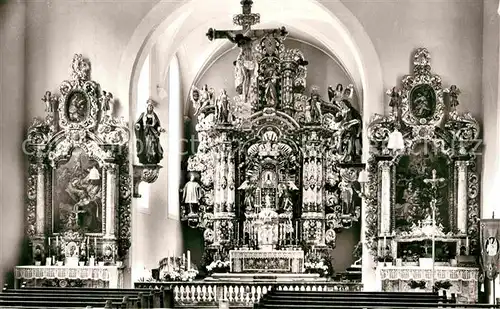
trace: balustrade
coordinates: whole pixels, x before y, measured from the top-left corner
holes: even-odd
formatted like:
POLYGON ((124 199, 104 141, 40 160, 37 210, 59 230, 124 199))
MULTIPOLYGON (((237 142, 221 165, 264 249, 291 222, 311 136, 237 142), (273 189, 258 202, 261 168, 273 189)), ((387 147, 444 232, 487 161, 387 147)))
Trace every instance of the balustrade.
POLYGON ((327 282, 317 283, 307 283, 303 282, 293 283, 282 283, 272 282, 263 283, 253 282, 243 283, 202 281, 204 282, 135 282, 135 288, 144 288, 159 289, 163 286, 165 288, 172 288, 174 293, 174 298, 176 305, 180 306, 189 305, 212 305, 217 304, 221 301, 228 301, 230 305, 240 305, 251 306, 258 301, 269 291, 274 288, 281 291, 362 291, 362 284, 356 283, 327 282))

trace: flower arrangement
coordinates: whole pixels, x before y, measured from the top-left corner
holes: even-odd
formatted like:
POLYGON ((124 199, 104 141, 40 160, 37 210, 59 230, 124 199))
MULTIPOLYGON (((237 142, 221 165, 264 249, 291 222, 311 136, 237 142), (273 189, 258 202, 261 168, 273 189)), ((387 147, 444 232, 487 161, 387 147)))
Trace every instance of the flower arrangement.
POLYGON ((423 280, 420 281, 410 280, 408 284, 411 289, 425 289, 426 285, 426 282, 423 280))
POLYGON ((436 281, 434 284, 434 289, 436 290, 440 290, 442 289, 447 290, 453 285, 449 282, 451 281, 445 280, 447 281, 436 281))
POLYGON ((209 274, 218 273, 226 273, 230 271, 230 263, 229 261, 225 261, 217 260, 210 263, 210 264, 206 266, 206 268, 209 274))
POLYGON ((328 272, 329 267, 324 263, 324 260, 321 260, 317 262, 305 262, 304 265, 306 272, 307 273, 316 273, 320 274, 321 277, 324 277, 328 275, 329 271, 328 272))
POLYGON ((306 256, 306 262, 304 262, 304 266, 306 273, 318 273, 322 277, 330 277, 333 273, 333 267, 329 260, 325 259, 321 254, 321 253, 317 251, 313 248, 306 256))
POLYGON ((185 282, 194 280, 198 274, 198 272, 196 269, 186 270, 181 268, 177 268, 172 270, 163 272, 160 276, 161 281, 181 281, 185 282))
POLYGON ((198 271, 193 264, 190 269, 186 269, 186 264, 181 259, 177 257, 174 261, 169 263, 169 258, 165 258, 160 261, 159 276, 159 281, 183 281, 185 282, 194 280, 198 274, 198 271))

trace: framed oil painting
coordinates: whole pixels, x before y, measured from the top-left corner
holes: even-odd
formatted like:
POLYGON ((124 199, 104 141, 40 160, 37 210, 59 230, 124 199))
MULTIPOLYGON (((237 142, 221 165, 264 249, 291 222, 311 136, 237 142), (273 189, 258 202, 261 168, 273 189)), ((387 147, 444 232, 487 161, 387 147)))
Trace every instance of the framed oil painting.
POLYGON ((88 99, 86 93, 76 90, 71 92, 68 96, 66 107, 66 116, 69 121, 75 123, 79 123, 86 120, 88 117, 90 108, 88 99))
POLYGON ((103 213, 101 170, 97 162, 93 160, 80 148, 75 148, 69 160, 59 163, 53 173, 53 228, 55 233, 77 228, 87 233, 102 233, 103 213))

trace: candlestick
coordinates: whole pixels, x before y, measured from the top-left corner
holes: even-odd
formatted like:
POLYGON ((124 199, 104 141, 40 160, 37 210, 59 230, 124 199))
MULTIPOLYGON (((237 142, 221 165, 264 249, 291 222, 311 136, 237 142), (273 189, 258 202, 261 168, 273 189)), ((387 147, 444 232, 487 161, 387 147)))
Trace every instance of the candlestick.
POLYGON ((296 245, 298 245, 299 241, 299 222, 297 219, 296 224, 295 235, 296 245))
POLYGON ((57 234, 56 237, 56 247, 59 247, 59 238, 57 234))
POLYGON ((187 252, 187 270, 189 271, 191 267, 191 254, 189 249, 187 252))

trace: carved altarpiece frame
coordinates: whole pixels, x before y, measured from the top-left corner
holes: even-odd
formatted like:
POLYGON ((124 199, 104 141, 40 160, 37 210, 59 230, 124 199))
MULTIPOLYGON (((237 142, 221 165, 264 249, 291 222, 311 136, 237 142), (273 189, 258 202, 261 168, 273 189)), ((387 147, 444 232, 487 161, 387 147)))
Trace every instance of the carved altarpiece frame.
MULTIPOLYGON (((476 146, 480 131, 480 126, 477 120, 468 113, 461 114, 457 112, 459 90, 455 85, 443 90, 440 76, 431 73, 430 58, 429 52, 424 48, 420 48, 415 52, 413 74, 403 77, 401 91, 394 88, 387 93, 391 96, 392 113, 388 116, 374 115, 368 128, 369 139, 371 143, 370 156, 367 167, 370 176, 367 186, 367 209, 366 218, 368 247, 372 250, 372 255, 379 259, 385 256, 397 257, 397 243, 430 239, 430 234, 421 229, 418 222, 407 231, 398 230, 395 218, 398 193, 396 189, 401 180, 396 174, 398 164, 406 157, 411 159, 419 156, 414 151, 420 145, 429 146, 428 151, 445 159, 448 165, 445 183, 448 192, 443 195, 441 201, 445 199, 448 206, 448 228, 435 230, 436 241, 456 243, 456 255, 460 255, 460 247, 466 246, 466 255, 477 249, 477 225, 479 214, 479 176, 477 170, 476 146), (404 149, 395 151, 388 149, 389 134, 396 129, 401 132, 404 140, 404 149), (445 97, 448 102, 445 106, 445 97)), ((432 176, 429 170, 427 179, 432 176)))
POLYGON ((41 248, 45 255, 51 251, 55 255, 66 250, 65 244, 71 243, 92 246, 96 255, 102 255, 105 261, 112 264, 117 260, 122 260, 126 255, 130 246, 130 213, 131 185, 128 160, 128 144, 130 136, 127 123, 122 119, 112 117, 114 99, 111 93, 102 91, 98 83, 90 79, 90 63, 77 53, 72 60, 72 79, 63 81, 59 89, 61 95, 54 95, 47 91, 43 99, 46 109, 46 119, 35 118, 28 130, 27 139, 24 145, 29 161, 26 218, 26 234, 33 248, 41 248), (54 214, 58 214, 59 196, 53 196, 56 192, 60 194, 71 193, 73 204, 64 206, 70 211, 54 219, 54 214), (64 175, 58 174, 57 170, 72 160, 78 162, 70 166, 78 176, 66 168, 62 169, 64 175), (56 184, 67 176, 72 178, 63 184, 69 186, 61 190, 56 190, 56 184), (78 221, 82 214, 89 215, 90 210, 92 205, 93 218, 78 221), (59 227, 54 223, 63 217, 65 225, 59 227), (89 229, 89 221, 96 223, 89 229), (79 154, 83 155, 76 158, 74 156, 79 154))

